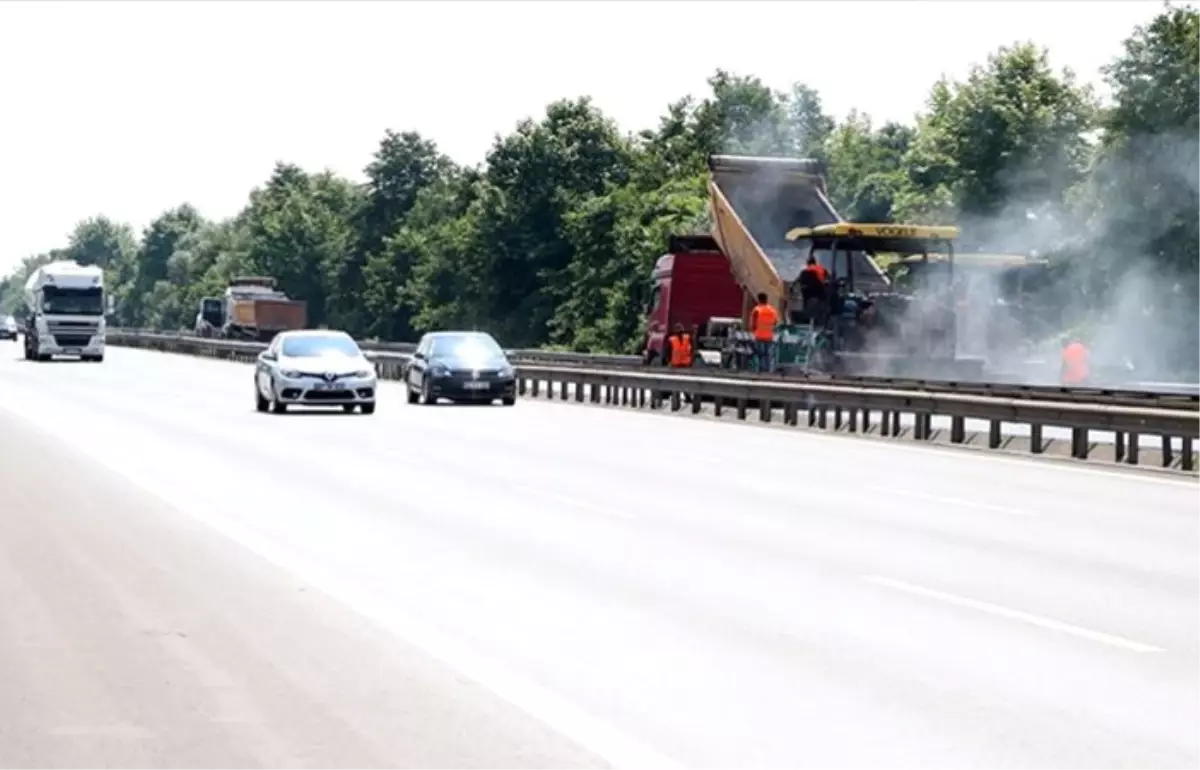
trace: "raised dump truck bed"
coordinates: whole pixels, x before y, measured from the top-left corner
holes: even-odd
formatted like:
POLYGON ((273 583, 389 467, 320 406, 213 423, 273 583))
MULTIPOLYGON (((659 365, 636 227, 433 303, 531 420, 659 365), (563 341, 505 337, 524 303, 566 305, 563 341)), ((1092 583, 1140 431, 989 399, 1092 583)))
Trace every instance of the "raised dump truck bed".
MULTIPOLYGON (((826 196, 822 164, 817 160, 749 156, 711 155, 708 159, 710 174, 708 183, 713 236, 729 259, 732 272, 749 296, 766 293, 770 302, 782 311, 786 308, 791 286, 799 276, 808 252, 803 244, 790 243, 784 236, 795 228, 808 228, 842 221, 826 196)), ((890 285, 884 273, 865 252, 855 252, 852 256, 857 288, 869 292, 886 291, 890 285)), ((816 257, 829 269, 833 268, 830 255, 817 253, 816 257)))

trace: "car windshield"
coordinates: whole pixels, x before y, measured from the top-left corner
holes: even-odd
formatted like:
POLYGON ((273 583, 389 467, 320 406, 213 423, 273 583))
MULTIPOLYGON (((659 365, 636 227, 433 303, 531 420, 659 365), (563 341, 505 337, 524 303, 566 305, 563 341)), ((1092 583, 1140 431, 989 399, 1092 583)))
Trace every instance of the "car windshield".
POLYGON ((481 333, 465 333, 461 334, 444 334, 433 338, 430 354, 430 358, 445 361, 459 361, 469 364, 482 364, 505 360, 505 354, 496 341, 489 335, 481 333))
POLYGON ((356 357, 360 355, 360 351, 355 342, 349 337, 345 335, 306 335, 287 338, 282 342, 282 356, 294 358, 335 356, 356 357))

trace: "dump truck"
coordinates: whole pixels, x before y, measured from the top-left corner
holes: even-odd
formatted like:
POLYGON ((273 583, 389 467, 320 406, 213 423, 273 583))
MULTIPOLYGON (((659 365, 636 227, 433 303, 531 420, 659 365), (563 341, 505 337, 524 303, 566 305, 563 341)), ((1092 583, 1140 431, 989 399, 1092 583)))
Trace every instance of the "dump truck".
POLYGON ((291 299, 276 289, 277 283, 274 278, 265 276, 246 276, 233 279, 222 297, 206 297, 201 300, 194 327, 195 332, 198 336, 237 339, 248 339, 266 342, 282 331, 305 328, 307 324, 307 306, 304 301, 291 299))
MULTIPOLYGON (((752 344, 745 327, 757 294, 765 294, 787 326, 802 322, 803 304, 799 295, 799 278, 808 257, 813 256, 830 274, 849 281, 848 291, 865 298, 878 298, 877 307, 893 316, 872 330, 896 329, 901 315, 914 306, 911 298, 900 297, 873 256, 890 246, 905 225, 862 225, 855 231, 859 237, 870 227, 872 238, 848 239, 849 230, 842 232, 837 248, 831 248, 838 232, 819 228, 846 226, 828 198, 822 163, 808 159, 713 155, 709 157, 708 193, 712 226, 710 235, 672 238, 671 252, 657 261, 652 277, 651 300, 642 352, 647 364, 662 363, 665 337, 676 323, 699 327, 700 357, 726 368, 742 368, 752 344), (822 237, 822 248, 811 248, 810 239, 791 237, 803 231, 822 237), (722 257, 728 272, 714 269, 722 257), (736 309, 731 297, 736 294, 741 298, 736 309), (705 306, 696 297, 712 298, 705 306), (679 301, 687 305, 686 311, 675 307, 679 301)), ((820 366, 839 370, 879 372, 881 365, 893 374, 896 369, 884 353, 842 349, 819 362, 820 366)), ((931 327, 931 314, 926 312, 918 325, 941 339, 940 349, 928 352, 936 361, 904 360, 897 352, 890 357, 911 369, 943 372, 954 363, 953 347, 947 350, 943 333, 931 327)), ((982 369, 982 361, 964 362, 969 370, 982 369)), ((938 239, 925 237, 918 251, 938 239)), ((909 332, 916 321, 910 318, 904 328, 909 332)))

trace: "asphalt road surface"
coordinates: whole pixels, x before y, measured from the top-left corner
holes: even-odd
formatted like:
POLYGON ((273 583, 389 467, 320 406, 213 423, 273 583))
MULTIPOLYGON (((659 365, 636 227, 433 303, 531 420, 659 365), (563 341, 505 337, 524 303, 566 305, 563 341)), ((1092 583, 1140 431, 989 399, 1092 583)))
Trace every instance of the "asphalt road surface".
POLYGON ((407 406, 399 386, 384 383, 377 414, 256 414, 248 366, 116 348, 104 364, 26 363, 14 345, 0 356, 0 766, 177 766, 1194 767, 1200 763, 1200 506, 1195 482, 932 448, 525 400, 513 408, 407 406))

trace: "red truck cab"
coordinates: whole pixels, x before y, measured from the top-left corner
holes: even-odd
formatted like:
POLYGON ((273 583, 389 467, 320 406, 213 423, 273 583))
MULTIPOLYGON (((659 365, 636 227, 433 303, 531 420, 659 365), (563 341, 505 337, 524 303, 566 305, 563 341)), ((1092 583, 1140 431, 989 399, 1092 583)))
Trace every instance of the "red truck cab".
POLYGON ((712 318, 739 318, 743 315, 744 292, 732 274, 729 261, 711 236, 705 235, 671 236, 667 254, 658 259, 651 275, 651 289, 646 333, 642 349, 643 362, 650 364, 663 363, 664 341, 676 324, 681 324, 690 331, 694 325, 703 331, 712 318))

